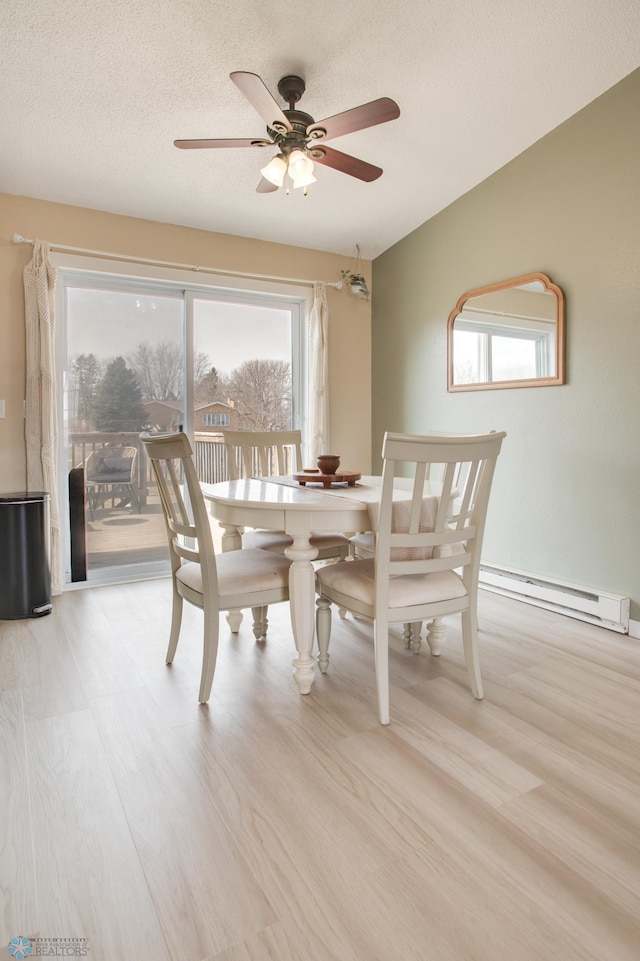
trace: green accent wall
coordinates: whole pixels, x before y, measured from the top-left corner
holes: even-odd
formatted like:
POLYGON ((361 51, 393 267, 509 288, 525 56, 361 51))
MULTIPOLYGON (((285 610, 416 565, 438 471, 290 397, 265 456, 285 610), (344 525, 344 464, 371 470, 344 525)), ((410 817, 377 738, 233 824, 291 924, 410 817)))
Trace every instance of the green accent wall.
POLYGON ((378 469, 384 430, 424 433, 433 430, 480 432, 503 428, 507 433, 495 476, 482 560, 586 587, 632 597, 631 618, 640 620, 640 70, 636 71, 376 259, 373 264, 372 353, 374 471, 378 469), (544 272, 565 291, 567 325, 567 381, 564 386, 447 393, 446 332, 448 315, 463 291, 533 272, 544 272))

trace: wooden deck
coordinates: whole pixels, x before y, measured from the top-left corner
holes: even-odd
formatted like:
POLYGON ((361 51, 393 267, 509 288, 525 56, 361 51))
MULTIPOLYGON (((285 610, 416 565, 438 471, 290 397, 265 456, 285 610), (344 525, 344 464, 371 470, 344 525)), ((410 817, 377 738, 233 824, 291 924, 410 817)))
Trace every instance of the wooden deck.
MULTIPOLYGON (((135 446, 138 450, 133 483, 142 510, 138 513, 130 504, 119 506, 118 495, 113 503, 110 498, 103 504, 94 505, 92 512, 87 505, 86 516, 87 569, 90 574, 126 565, 153 564, 168 560, 168 548, 161 506, 149 466, 136 433, 101 434, 93 432, 71 434, 69 440, 69 469, 85 465, 92 452, 106 446, 121 445, 135 446)), ((229 473, 222 435, 218 433, 197 433, 194 444, 194 455, 199 477, 209 483, 229 479, 229 473)), ((220 550, 219 529, 214 521, 213 527, 216 550, 220 550)))
POLYGON ((129 506, 112 508, 109 506, 97 508, 92 519, 88 510, 86 515, 87 547, 87 562, 89 571, 127 564, 143 564, 168 560, 167 538, 161 506, 156 495, 151 495, 139 514, 129 506))
MULTIPOLYGON (((87 566, 90 573, 124 565, 147 564, 166 561, 168 570, 169 556, 166 532, 161 505, 155 487, 149 491, 147 502, 138 514, 131 506, 119 507, 104 506, 96 509, 92 519, 88 508, 86 515, 87 547, 87 566)), ((212 520, 215 551, 221 550, 221 531, 216 522, 212 520)))

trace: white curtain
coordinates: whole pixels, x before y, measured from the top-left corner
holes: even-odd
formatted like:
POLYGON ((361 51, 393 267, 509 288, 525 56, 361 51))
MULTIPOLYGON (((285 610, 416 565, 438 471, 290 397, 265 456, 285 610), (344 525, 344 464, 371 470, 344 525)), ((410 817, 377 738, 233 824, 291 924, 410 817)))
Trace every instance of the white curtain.
POLYGON ((308 442, 309 463, 314 466, 317 455, 330 452, 328 340, 329 314, 325 283, 314 283, 314 298, 310 318, 309 345, 309 419, 308 442))
POLYGON ((54 295, 58 271, 50 263, 48 243, 35 240, 32 259, 24 269, 25 316, 26 330, 26 398, 25 421, 27 474, 27 490, 31 493, 43 491, 50 493, 50 545, 52 593, 56 594, 62 591, 63 573, 57 464, 58 446, 58 430, 56 384, 54 295))

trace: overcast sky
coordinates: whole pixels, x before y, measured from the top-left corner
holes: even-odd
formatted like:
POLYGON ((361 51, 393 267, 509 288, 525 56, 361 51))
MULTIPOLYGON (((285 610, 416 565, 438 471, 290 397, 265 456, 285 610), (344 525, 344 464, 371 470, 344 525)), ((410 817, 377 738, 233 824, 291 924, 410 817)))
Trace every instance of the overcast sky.
MULTIPOLYGON (((181 342, 182 336, 182 298, 136 295, 121 292, 72 288, 68 292, 68 356, 93 353, 101 359, 131 355, 138 343, 146 341, 152 346, 163 341, 181 342)), ((198 300, 195 307, 195 350, 205 352, 219 372, 228 373, 244 361, 256 358, 291 361, 291 346, 290 341, 291 317, 288 311, 276 308, 198 300)))

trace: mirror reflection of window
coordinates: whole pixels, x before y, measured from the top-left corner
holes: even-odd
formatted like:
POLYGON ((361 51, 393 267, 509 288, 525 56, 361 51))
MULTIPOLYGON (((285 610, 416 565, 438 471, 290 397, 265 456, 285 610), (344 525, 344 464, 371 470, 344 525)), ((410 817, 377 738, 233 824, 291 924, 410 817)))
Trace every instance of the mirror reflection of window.
POLYGON ((562 293, 545 275, 536 274, 469 292, 460 299, 449 319, 449 390, 471 390, 503 387, 557 384, 564 382, 564 301, 562 293))
POLYGON ((544 376, 541 369, 536 341, 529 339, 517 339, 507 336, 496 336, 491 339, 492 351, 492 364, 491 379, 501 381, 505 380, 526 379, 544 376))
POLYGON ((456 384, 472 384, 487 379, 486 339, 481 336, 479 332, 461 327, 457 327, 454 333, 454 379, 456 384))
POLYGON ((537 331, 526 327, 500 328, 483 322, 456 320, 453 345, 454 359, 454 380, 456 384, 531 379, 551 376, 555 366, 555 330, 537 331))

